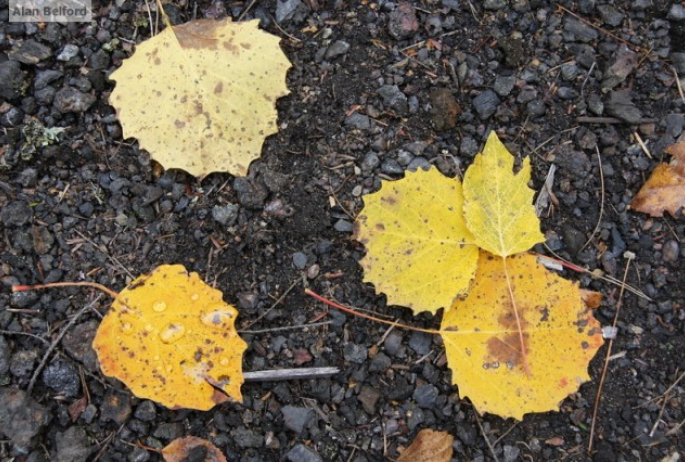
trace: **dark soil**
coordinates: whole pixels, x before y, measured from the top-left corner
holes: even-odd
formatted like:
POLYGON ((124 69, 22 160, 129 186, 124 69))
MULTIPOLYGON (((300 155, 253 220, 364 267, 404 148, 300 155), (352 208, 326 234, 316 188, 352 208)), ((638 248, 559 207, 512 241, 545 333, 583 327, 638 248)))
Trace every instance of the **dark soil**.
MULTIPOLYGON (((684 249, 685 223, 681 217, 652 218, 629 209, 630 200, 664 156, 663 149, 684 135, 685 107, 674 73, 685 78, 685 13, 680 2, 585 0, 556 2, 537 0, 425 0, 407 8, 388 1, 258 0, 254 2, 182 2, 166 7, 175 23, 201 17, 261 18, 263 29, 283 38, 282 47, 294 65, 287 78, 291 94, 278 102, 280 133, 269 138, 245 180, 218 173, 199 181, 180 171, 165 171, 122 134, 108 97, 114 85, 107 78, 150 32, 145 1, 96 2, 92 24, 8 24, 7 0, 0 0, 0 179, 2 292, 0 296, 0 459, 20 461, 160 461, 159 449, 177 437, 193 435, 211 440, 233 461, 365 461, 394 459, 422 428, 445 430, 455 436, 455 460, 493 460, 487 437, 499 460, 677 460, 685 449, 683 384, 669 388, 685 369, 684 249), (550 204, 541 218, 548 246, 535 249, 621 279, 627 263, 625 251, 636 254, 626 279, 651 300, 626 292, 598 416, 594 452, 587 455, 592 411, 607 346, 590 365, 591 381, 561 403, 561 411, 527 416, 521 423, 477 413, 452 384, 440 338, 395 329, 385 338, 387 327, 331 310, 323 326, 242 335, 250 346, 244 357, 245 371, 292 367, 339 366, 341 373, 326 379, 244 384, 244 403, 220 405, 210 412, 174 411, 133 397, 124 385, 101 375, 89 343, 108 304, 103 297, 76 320, 51 354, 46 350, 71 319, 97 296, 86 288, 10 294, 11 285, 64 281, 94 281, 119 291, 134 277, 164 263, 181 263, 221 290, 240 311, 238 327, 259 330, 302 325, 319 318, 325 307, 302 293, 302 280, 319 293, 380 316, 420 326, 438 326, 438 320, 391 305, 362 279, 363 245, 351 239, 353 217, 361 210, 363 194, 378 190, 381 180, 402 178, 404 170, 432 164, 448 175, 462 175, 492 129, 497 131, 513 153, 533 159, 533 187, 539 191, 552 164, 557 166, 550 204), (48 362, 29 391, 31 376, 47 354, 48 362), (294 284, 294 288, 267 315, 250 325, 294 284), (576 20, 571 12, 600 27, 601 31, 576 20), (646 143, 649 154, 639 146, 635 133, 646 143)), ((596 317, 610 326, 619 302, 619 286, 565 269, 564 276, 605 295, 596 317)))

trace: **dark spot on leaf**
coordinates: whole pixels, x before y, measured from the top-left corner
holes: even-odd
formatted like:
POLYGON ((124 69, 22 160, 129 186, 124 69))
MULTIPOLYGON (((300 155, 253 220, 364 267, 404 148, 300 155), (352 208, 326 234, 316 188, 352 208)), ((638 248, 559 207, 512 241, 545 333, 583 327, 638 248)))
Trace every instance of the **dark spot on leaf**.
POLYGON ((179 129, 183 128, 186 124, 185 122, 178 120, 177 119, 174 123, 177 128, 179 129))
POLYGON ((214 93, 217 94, 218 94, 222 93, 223 87, 223 82, 218 82, 215 87, 214 89, 214 93))

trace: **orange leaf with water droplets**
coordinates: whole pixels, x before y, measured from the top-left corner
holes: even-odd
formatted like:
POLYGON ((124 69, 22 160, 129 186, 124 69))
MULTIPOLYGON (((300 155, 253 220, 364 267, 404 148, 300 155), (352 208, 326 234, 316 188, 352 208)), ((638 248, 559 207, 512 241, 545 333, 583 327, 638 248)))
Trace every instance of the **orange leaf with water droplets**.
POLYGON ((217 447, 208 441, 198 437, 192 436, 188 436, 174 440, 161 450, 165 462, 184 462, 188 460, 201 460, 205 462, 227 462, 226 458, 217 447))
POLYGON ((453 382, 458 385, 461 397, 468 396, 477 410, 521 420, 526 413, 556 410, 563 399, 578 389, 581 383, 589 380, 588 364, 603 343, 600 325, 582 299, 577 284, 567 281, 548 271, 530 254, 519 254, 503 259, 481 251, 475 279, 469 294, 456 302, 444 316, 441 327, 449 366, 453 372, 453 382), (512 294, 518 311, 521 330, 512 305, 512 294), (505 261, 511 284, 511 294, 504 269, 505 261), (530 371, 525 370, 524 359, 530 371))
POLYGON ((663 151, 673 156, 669 164, 661 164, 656 167, 651 175, 631 202, 631 208, 655 217, 663 216, 664 211, 668 211, 672 216, 677 217, 679 211, 685 207, 685 141, 669 146, 663 151))
POLYGON ((171 409, 182 408, 208 410, 217 404, 231 400, 242 401, 240 387, 244 381, 242 373, 242 356, 247 344, 238 336, 234 326, 238 311, 223 301, 221 292, 205 284, 196 273, 188 273, 182 265, 162 265, 146 275, 139 277, 118 294, 97 332, 93 344, 104 374, 118 379, 126 384, 137 397, 153 400, 171 409))
POLYGON ((245 175, 252 160, 260 156, 264 138, 278 131, 275 104, 277 99, 288 94, 285 77, 291 65, 279 45, 280 39, 259 29, 257 20, 233 23, 229 18, 221 20, 202 19, 167 28, 157 35, 138 45, 135 54, 109 77, 117 82, 110 98, 120 120, 125 138, 136 137, 142 148, 148 150, 153 158, 167 168, 179 168, 201 178, 213 172, 226 172, 236 175, 245 175))

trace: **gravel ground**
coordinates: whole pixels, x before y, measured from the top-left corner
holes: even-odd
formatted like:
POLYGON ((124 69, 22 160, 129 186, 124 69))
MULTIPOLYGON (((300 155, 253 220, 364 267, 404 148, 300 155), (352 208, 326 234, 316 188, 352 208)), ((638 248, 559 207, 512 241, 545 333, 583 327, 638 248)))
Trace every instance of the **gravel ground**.
MULTIPOLYGON (((412 3, 299 0, 174 3, 165 8, 175 23, 198 17, 260 18, 264 29, 283 38, 282 47, 294 65, 287 78, 291 94, 278 102, 280 132, 266 140, 261 159, 252 164, 247 179, 216 173, 200 182, 182 172, 162 170, 131 140, 124 140, 108 96, 114 85, 107 78, 150 32, 146 2, 96 2, 92 24, 8 24, 7 0, 0 0, 0 274, 3 288, 0 298, 0 459, 22 461, 145 461, 162 459, 154 450, 180 436, 194 435, 210 439, 233 461, 369 461, 394 459, 422 427, 454 434, 455 460, 515 460, 677 461, 685 449, 683 385, 671 386, 685 368, 684 221, 673 217, 653 218, 629 210, 630 200, 662 158, 664 147, 683 137, 685 105, 675 76, 685 77, 685 9, 682 3, 662 0, 574 1, 514 0, 427 0, 412 3), (134 277, 164 263, 181 263, 223 291, 226 300, 240 308, 239 328, 257 330, 307 324, 326 309, 301 292, 303 279, 316 291, 387 318, 434 328, 438 320, 390 305, 361 278, 362 245, 351 239, 353 217, 361 210, 363 194, 379 189, 381 180, 400 178, 405 170, 434 165, 447 175, 461 175, 493 128, 515 153, 532 157, 534 188, 540 190, 551 166, 557 166, 551 200, 541 219, 548 246, 535 249, 621 279, 627 250, 636 254, 627 280, 652 300, 626 294, 598 419, 594 453, 587 455, 591 415, 606 346, 589 367, 593 380, 561 404, 561 411, 528 416, 520 423, 477 413, 451 383, 440 338, 386 327, 331 310, 324 326, 246 334, 245 371, 289 367, 338 366, 343 372, 327 379, 244 384, 244 403, 222 405, 209 412, 171 411, 135 397, 122 385, 101 375, 90 342, 108 302, 102 297, 73 324, 51 355, 46 349, 73 317, 97 295, 80 288, 10 294, 11 284, 89 280, 120 290, 134 277), (294 284, 294 288, 256 324, 250 325, 294 284), (30 388, 31 377, 46 356, 48 361, 30 388)), ((603 325, 611 324, 620 294, 617 286, 566 270, 564 276, 605 295, 597 315, 603 325)))

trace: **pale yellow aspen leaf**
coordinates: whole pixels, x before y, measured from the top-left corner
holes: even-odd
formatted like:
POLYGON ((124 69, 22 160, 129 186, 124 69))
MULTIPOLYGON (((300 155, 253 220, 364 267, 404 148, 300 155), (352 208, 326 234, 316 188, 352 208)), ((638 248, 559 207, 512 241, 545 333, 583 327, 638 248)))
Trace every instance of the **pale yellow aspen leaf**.
POLYGON ((389 304, 407 306, 416 313, 427 311, 434 313, 441 307, 448 309, 456 297, 466 292, 476 268, 478 249, 473 244, 473 237, 464 224, 462 187, 459 179, 446 177, 434 168, 428 171, 407 172, 405 179, 394 181, 384 181, 380 191, 363 197, 365 205, 355 224, 355 237, 365 245, 368 254, 360 261, 364 271, 364 280, 374 284, 377 291, 385 293, 389 304))
POLYGON ((125 138, 136 137, 141 148, 148 150, 152 157, 166 168, 179 168, 201 178, 213 172, 226 172, 236 175, 245 175, 251 162, 260 156, 264 139, 277 131, 276 100, 289 93, 284 78, 291 65, 279 45, 280 39, 259 29, 257 20, 233 23, 229 18, 223 20, 203 19, 167 28, 157 35, 140 44, 133 56, 125 61, 110 77, 117 84, 109 99, 117 112, 125 138))
POLYGON ((464 195, 465 199, 464 212, 468 228, 474 236, 475 242, 482 248, 494 254, 504 257, 528 250, 534 245, 545 241, 544 235, 540 232, 540 226, 533 204, 534 191, 527 186, 531 174, 530 159, 525 157, 520 172, 513 174, 514 158, 492 130, 487 140, 483 153, 476 155, 473 164, 467 169, 464 179, 464 195))

